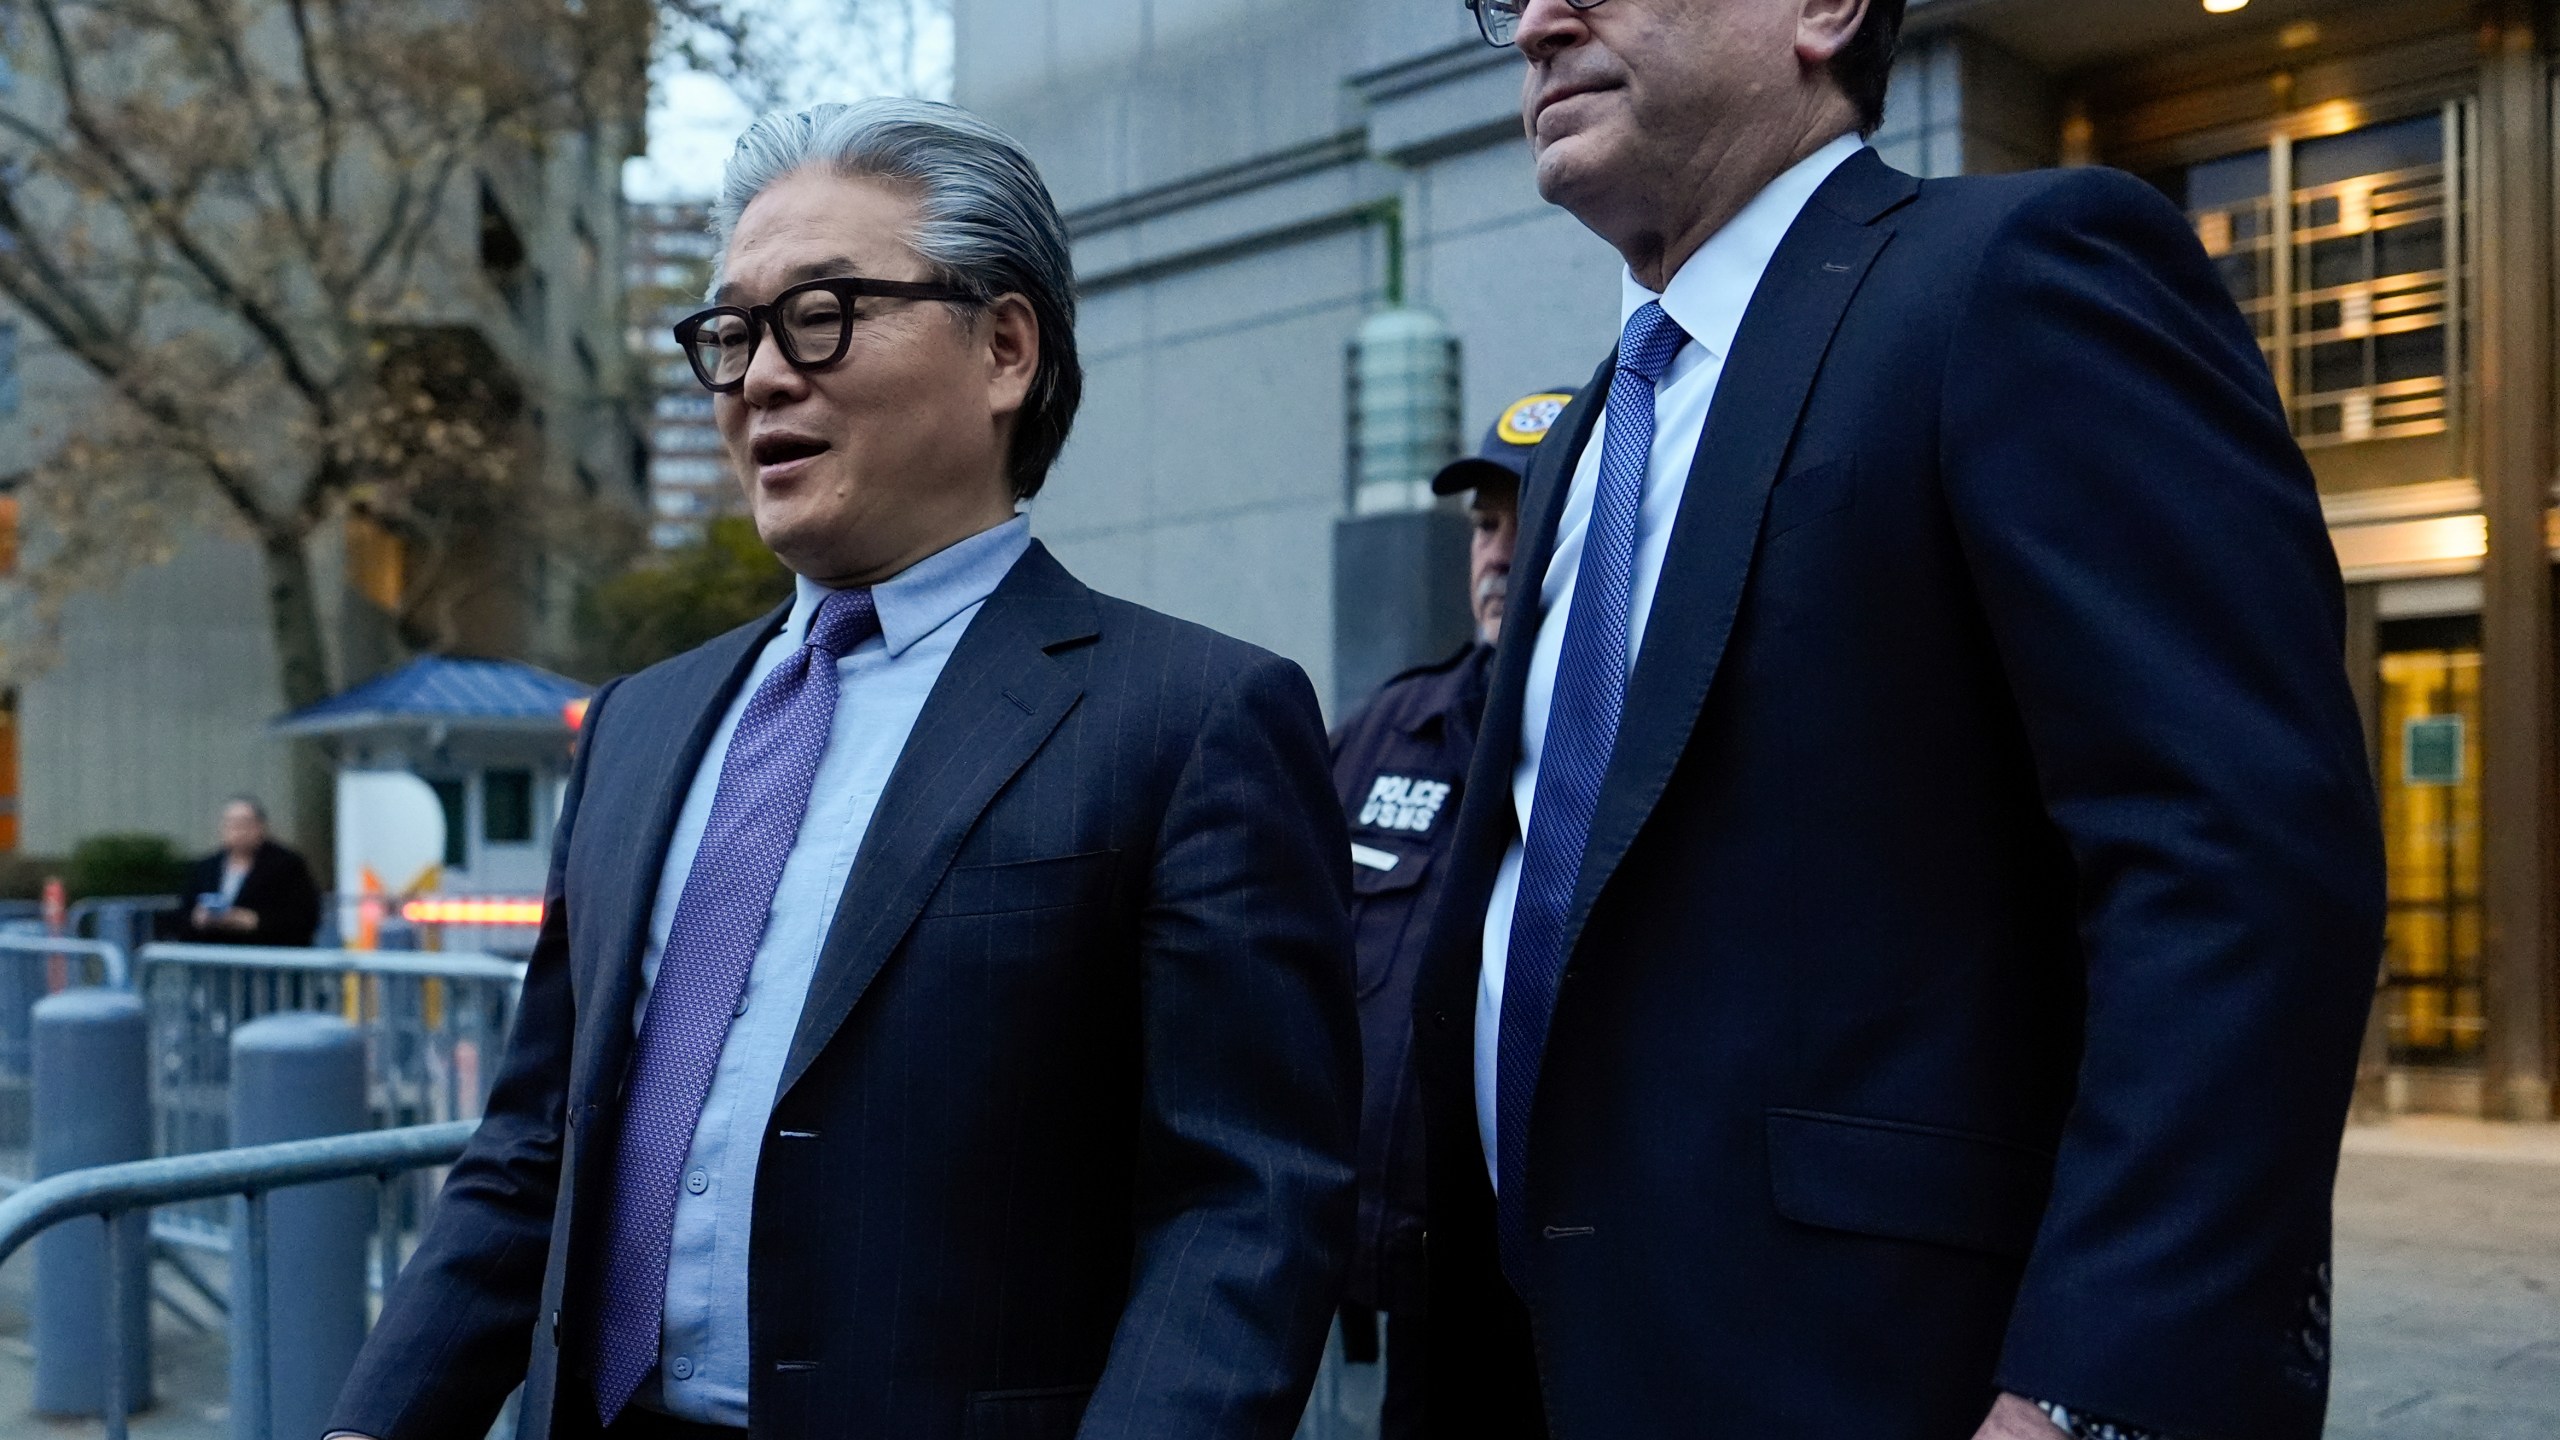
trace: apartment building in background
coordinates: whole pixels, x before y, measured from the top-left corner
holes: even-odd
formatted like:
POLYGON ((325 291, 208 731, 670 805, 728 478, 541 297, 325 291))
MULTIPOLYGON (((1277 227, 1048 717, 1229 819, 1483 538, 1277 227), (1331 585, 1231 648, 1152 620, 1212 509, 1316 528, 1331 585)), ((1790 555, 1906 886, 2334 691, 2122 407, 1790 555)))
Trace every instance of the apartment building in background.
POLYGON ((738 510, 740 497, 721 454, 710 394, 702 388, 674 342, 672 326, 704 305, 716 248, 707 205, 696 203, 633 203, 629 208, 627 286, 632 322, 627 348, 640 372, 647 410, 644 427, 652 543, 662 550, 698 541, 709 518, 738 510))
MULTIPOLYGON (((2317 478, 2349 587, 2348 668, 2367 711, 2391 854, 2391 925, 2364 1073, 2369 1107, 2547 1118, 2560 1072, 2553 609, 2555 24, 2549 5, 2513 0, 1914 0, 1879 151, 1923 178, 2059 164, 2112 164, 2149 179, 2185 209, 2253 322, 2317 478)), ((1454 522, 1412 477, 1378 465, 1380 374, 1405 364, 1406 393, 1454 395, 1454 421, 1414 409, 1442 451, 1470 441, 1510 398, 1585 377, 1614 340, 1620 263, 1607 247, 1536 195, 1520 126, 1518 57, 1483 46, 1459 0, 1202 0, 1176 7, 1121 0, 957 0, 957 98, 1026 141, 1066 211, 1083 291, 1087 402, 1075 436, 1034 511, 1035 530, 1092 584, 1242 634, 1305 664, 1339 715, 1396 663, 1417 661, 1430 610, 1464 608, 1456 553, 1427 535, 1454 522), (1435 557, 1431 586, 1405 584, 1395 557, 1435 557), (1372 342, 1426 336, 1401 363, 1372 342)))

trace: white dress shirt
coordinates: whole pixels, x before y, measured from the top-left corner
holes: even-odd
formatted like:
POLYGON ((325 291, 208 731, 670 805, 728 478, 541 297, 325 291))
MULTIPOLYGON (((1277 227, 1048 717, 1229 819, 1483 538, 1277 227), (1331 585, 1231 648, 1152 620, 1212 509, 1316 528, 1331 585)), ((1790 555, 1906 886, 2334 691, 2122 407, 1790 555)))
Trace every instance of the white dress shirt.
MULTIPOLYGON (((698 1424, 747 1426, 749 1225, 761 1142, 819 955, 873 814, 925 702, 971 620, 1030 545, 1028 518, 1018 517, 938 552, 872 589, 881 632, 837 660, 837 709, 799 831, 780 876, 768 920, 698 1122, 674 1213, 658 1372, 635 1397, 640 1404, 698 1424)), ((768 673, 799 648, 828 589, 802 577, 789 618, 758 656, 696 769, 664 858, 632 1019, 637 1031, 712 807, 727 750, 745 707, 768 673)))
MULTIPOLYGON (((1864 146, 1859 136, 1845 134, 1778 177, 1686 262, 1659 296, 1627 274, 1622 285, 1622 328, 1647 303, 1657 301, 1690 338, 1656 387, 1656 428, 1638 512, 1627 653, 1640 658, 1648 616, 1685 489, 1716 391, 1746 310, 1780 244, 1820 185, 1864 146)), ((1599 484, 1607 419, 1604 413, 1579 457, 1539 596, 1540 622, 1522 704, 1519 752, 1511 785, 1519 836, 1528 834, 1551 703, 1579 565, 1599 484)), ((1486 914, 1474 1035, 1475 1098, 1481 1145, 1496 1188, 1496 1080, 1503 987, 1525 842, 1515 838, 1501 864, 1486 914)))

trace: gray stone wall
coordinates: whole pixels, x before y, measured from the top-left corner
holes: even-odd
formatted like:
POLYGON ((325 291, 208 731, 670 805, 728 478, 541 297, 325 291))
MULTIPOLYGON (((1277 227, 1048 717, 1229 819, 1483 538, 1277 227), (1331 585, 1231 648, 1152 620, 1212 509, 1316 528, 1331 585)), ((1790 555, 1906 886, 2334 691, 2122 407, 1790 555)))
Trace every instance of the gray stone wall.
POLYGON ((216 809, 232 793, 258 793, 284 828, 292 828, 286 746, 267 737, 264 726, 281 708, 256 556, 241 542, 206 534, 182 547, 168 563, 138 572, 116 590, 77 597, 65 613, 59 659, 20 689, 22 849, 35 854, 62 854, 88 835, 111 831, 161 833, 190 850, 211 850, 216 809))
MULTIPOLYGON (((1364 315, 1395 300, 1436 311, 1460 338, 1468 443, 1513 399, 1541 388, 1582 385, 1614 340, 1622 265, 1605 244, 1538 197, 1519 121, 1519 59, 1483 46, 1459 4, 1322 0, 1282 7, 1226 0, 957 0, 956 98, 1016 134, 1039 161, 1070 222, 1085 299, 1079 334, 1090 371, 1087 405, 1048 489, 1033 508, 1035 530, 1090 584, 1260 642, 1305 665, 1337 717, 1361 696, 1336 694, 1332 524, 1346 513, 1346 349, 1364 315)), ((1926 176, 2042 163, 2052 147, 2051 99, 2033 68, 1967 36, 1919 38, 1897 77, 1892 119, 1877 141, 1887 157, 1926 176)))

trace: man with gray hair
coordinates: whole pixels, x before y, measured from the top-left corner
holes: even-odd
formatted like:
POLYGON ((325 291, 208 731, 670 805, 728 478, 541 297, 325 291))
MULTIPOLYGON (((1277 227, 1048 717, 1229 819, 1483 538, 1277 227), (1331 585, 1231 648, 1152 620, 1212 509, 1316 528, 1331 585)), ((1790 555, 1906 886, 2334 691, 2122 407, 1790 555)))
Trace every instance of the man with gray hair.
POLYGON ((1429 1170, 1431 1430, 1464 1440, 1851 1440, 2316 1440, 2328 1403, 2331 1190, 2384 928, 2383 856, 2362 722, 2344 671, 2340 574, 2313 482, 2256 339, 2179 207, 2121 170, 1918 179, 1863 144, 1880 123, 1906 0, 1467 0, 1488 43, 1515 48, 1537 187, 1622 256, 1621 338, 1525 473, 1505 626, 1415 994, 1429 1170))
POLYGON ((392 1440, 480 1435, 520 1381, 522 1437, 893 1437, 904 1440, 1287 1436, 1305 1399, 1348 1256, 1358 1080, 1345 902, 1348 848, 1312 687, 1286 660, 1088 590, 1030 537, 1024 514, 1066 438, 1080 392, 1067 240, 1037 171, 1008 138, 951 106, 878 100, 758 121, 732 156, 715 216, 723 248, 713 306, 678 325, 762 537, 799 576, 795 599, 761 621, 601 690, 585 721, 515 1035, 484 1119, 339 1402, 340 1431, 392 1440))

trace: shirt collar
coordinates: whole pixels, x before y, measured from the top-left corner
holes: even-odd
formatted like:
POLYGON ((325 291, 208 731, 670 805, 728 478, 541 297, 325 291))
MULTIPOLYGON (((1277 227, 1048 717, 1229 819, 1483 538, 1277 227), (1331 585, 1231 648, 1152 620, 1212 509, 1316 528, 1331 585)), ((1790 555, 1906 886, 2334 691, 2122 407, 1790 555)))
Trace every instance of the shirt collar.
POLYGON ((1658 301, 1691 340, 1721 358, 1729 356, 1748 306, 1779 246, 1815 193, 1837 168, 1865 147, 1863 139, 1852 132, 1834 140, 1780 175, 1685 262, 1660 295, 1642 286, 1629 271, 1623 278, 1621 331, 1645 303, 1658 301))
MULTIPOLYGON (((986 599, 1027 551, 1031 542, 1028 516, 1017 515, 1006 522, 955 543, 871 587, 883 643, 893 659, 955 617, 986 599)), ((810 619, 831 589, 803 576, 797 578, 795 600, 783 632, 796 642, 806 634, 810 619)))

